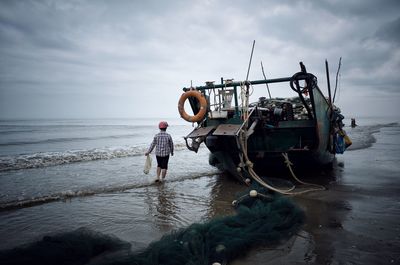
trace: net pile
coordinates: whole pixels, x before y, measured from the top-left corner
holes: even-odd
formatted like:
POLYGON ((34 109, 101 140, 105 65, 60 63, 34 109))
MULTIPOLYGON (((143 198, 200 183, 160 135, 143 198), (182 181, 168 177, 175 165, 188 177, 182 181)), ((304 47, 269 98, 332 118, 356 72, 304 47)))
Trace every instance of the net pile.
POLYGON ((193 224, 186 228, 164 236, 160 240, 149 245, 147 249, 142 252, 131 257, 128 262, 123 264, 156 264, 177 265, 185 264, 189 265, 211 264, 215 262, 224 263, 246 254, 246 251, 253 247, 278 244, 283 240, 288 239, 296 233, 304 221, 304 215, 302 211, 287 198, 269 193, 263 188, 258 187, 257 192, 258 196, 254 197, 244 195, 240 196, 236 204, 236 215, 217 218, 202 224, 193 224))
MULTIPOLYGON (((304 213, 287 198, 271 193, 260 187, 253 187, 244 194, 239 195, 235 205, 237 214, 230 216, 218 217, 204 223, 195 223, 186 228, 175 231, 164 236, 159 240, 150 244, 147 248, 140 252, 134 253, 128 251, 121 255, 106 255, 101 259, 91 259, 94 257, 100 255, 102 251, 118 251, 121 247, 126 248, 124 244, 118 241, 108 239, 102 241, 86 238, 85 243, 81 242, 77 244, 90 252, 83 255, 76 255, 76 259, 66 253, 81 253, 82 250, 70 249, 74 246, 67 249, 57 249, 57 244, 50 245, 47 238, 47 245, 41 241, 26 248, 0 254, 0 261, 4 264, 88 264, 97 264, 170 265, 198 265, 212 264, 216 262, 223 264, 245 254, 249 249, 259 246, 269 246, 276 245, 288 239, 296 233, 304 221, 304 213), (31 256, 30 262, 26 263, 28 253, 36 255, 31 256), (40 245, 46 245, 48 249, 39 249, 40 245), (38 250, 45 251, 38 257, 38 250), (25 260, 18 260, 18 257, 25 257, 25 260), (88 244, 98 244, 92 246, 88 244)), ((58 236, 58 242, 62 242, 62 236, 58 236)))

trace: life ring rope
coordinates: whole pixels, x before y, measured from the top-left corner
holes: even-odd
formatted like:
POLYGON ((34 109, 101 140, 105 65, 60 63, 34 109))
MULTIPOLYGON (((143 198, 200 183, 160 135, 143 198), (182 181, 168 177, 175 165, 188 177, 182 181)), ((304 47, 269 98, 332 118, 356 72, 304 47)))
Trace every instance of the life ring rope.
POLYGON ((200 91, 196 90, 189 90, 182 94, 179 100, 178 105, 178 110, 179 112, 181 117, 185 120, 189 122, 198 122, 202 120, 203 120, 207 110, 207 101, 205 97, 200 91), (185 101, 190 97, 193 97, 197 99, 200 104, 200 109, 196 115, 192 116, 188 115, 184 108, 185 101))

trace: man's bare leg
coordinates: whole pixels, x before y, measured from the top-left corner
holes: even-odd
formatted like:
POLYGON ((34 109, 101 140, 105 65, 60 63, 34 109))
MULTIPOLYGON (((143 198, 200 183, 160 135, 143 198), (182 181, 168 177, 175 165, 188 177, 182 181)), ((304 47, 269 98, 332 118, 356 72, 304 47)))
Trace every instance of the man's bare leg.
POLYGON ((157 182, 161 180, 160 177, 161 172, 161 168, 159 167, 157 167, 157 179, 155 181, 157 182))
POLYGON ((166 176, 167 172, 167 169, 162 169, 161 171, 162 179, 164 180, 166 176))

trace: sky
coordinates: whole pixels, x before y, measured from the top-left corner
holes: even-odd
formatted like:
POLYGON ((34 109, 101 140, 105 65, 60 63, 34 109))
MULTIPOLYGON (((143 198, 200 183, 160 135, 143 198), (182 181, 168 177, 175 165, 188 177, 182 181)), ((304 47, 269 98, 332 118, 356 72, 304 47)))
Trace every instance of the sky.
MULTIPOLYGON (((292 0, 271 1, 267 0, 196 0, 190 1, 176 0, 164 1, 158 0, 132 1, 36 0, 0 0, 0 119, 83 118, 98 118, 179 117, 177 103, 184 87, 203 85, 207 81, 232 78, 237 81, 245 81, 253 40, 255 47, 249 77, 249 81, 263 79, 260 63, 264 65, 267 78, 289 77, 299 71, 299 61, 304 62, 308 71, 317 76, 320 88, 327 95, 325 68, 325 58, 329 62, 331 85, 334 87, 339 58, 343 57, 335 103, 346 117, 377 116, 400 117, 400 0, 394 0, 292 0)), ((272 96, 285 96, 287 89, 270 85, 272 96)), ((254 88, 253 101, 267 93, 264 86, 254 88)))

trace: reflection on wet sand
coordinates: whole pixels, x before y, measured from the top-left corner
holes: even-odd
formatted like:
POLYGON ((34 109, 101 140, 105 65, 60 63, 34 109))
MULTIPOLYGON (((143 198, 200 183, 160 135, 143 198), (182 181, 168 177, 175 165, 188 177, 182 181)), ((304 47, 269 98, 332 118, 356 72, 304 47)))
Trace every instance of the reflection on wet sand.
MULTIPOLYGON (((271 261, 271 264, 306 263, 312 262, 316 264, 330 264, 335 251, 334 242, 328 235, 334 231, 339 233, 342 228, 342 223, 347 213, 352 208, 346 200, 342 197, 341 198, 333 197, 329 195, 337 182, 342 176, 342 163, 335 163, 332 169, 317 170, 305 172, 301 172, 298 176, 302 180, 310 183, 314 183, 325 186, 328 190, 324 191, 313 192, 291 198, 303 209, 306 214, 306 223, 301 231, 295 236, 286 242, 274 247, 261 247, 253 250, 248 253, 244 257, 233 262, 232 265, 241 264, 263 264, 267 261, 271 261)), ((236 193, 245 191, 243 185, 234 181, 226 176, 221 176, 218 180, 213 188, 214 194, 212 203, 210 206, 211 212, 218 214, 231 214, 233 211, 229 204, 234 199, 236 193)), ((283 172, 274 172, 286 181, 290 181, 291 177, 283 172)))
POLYGON ((224 216, 234 214, 234 209, 232 206, 232 201, 237 197, 237 193, 242 192, 247 188, 243 184, 238 182, 228 176, 228 175, 222 174, 217 177, 215 182, 211 189, 211 196, 210 204, 208 208, 207 217, 209 219, 219 216, 224 216))
POLYGON ((323 170, 311 176, 307 181, 324 185, 328 189, 325 191, 319 191, 310 193, 295 197, 294 200, 306 213, 306 222, 303 228, 305 233, 310 234, 311 240, 307 243, 311 244, 312 253, 308 253, 307 257, 308 261, 312 261, 318 264, 331 264, 335 249, 333 245, 333 241, 329 238, 329 233, 333 231, 326 232, 326 229, 333 229, 338 230, 342 229, 342 224, 345 212, 338 211, 331 206, 338 205, 347 203, 339 198, 331 198, 327 195, 332 191, 332 184, 341 178, 341 167, 336 166, 335 165, 332 170, 323 170))
POLYGON ((150 191, 147 187, 147 200, 145 200, 149 210, 149 214, 154 218, 154 224, 158 230, 164 232, 169 231, 175 227, 176 227, 175 221, 179 218, 177 215, 177 211, 179 210, 174 202, 176 196, 174 190, 168 188, 164 183, 157 184, 157 188, 150 191))

